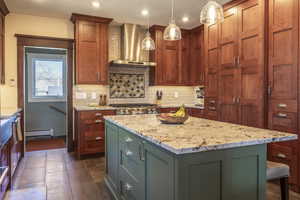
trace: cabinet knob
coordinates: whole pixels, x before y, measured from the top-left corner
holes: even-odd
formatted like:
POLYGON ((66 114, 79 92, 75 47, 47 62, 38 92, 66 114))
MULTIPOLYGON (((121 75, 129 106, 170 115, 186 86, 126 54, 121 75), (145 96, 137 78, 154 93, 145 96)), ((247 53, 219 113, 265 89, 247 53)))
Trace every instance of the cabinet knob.
POLYGON ((101 120, 95 120, 95 123, 100 123, 104 121, 101 120))
POLYGON ((98 140, 102 140, 104 138, 100 137, 96 137, 97 142, 98 140))
POLYGON ((128 183, 126 183, 125 186, 125 190, 127 191, 131 191, 133 187, 128 183))
POLYGON ((282 113, 278 113, 277 116, 278 117, 283 118, 287 118, 287 114, 282 113))
POLYGON ((279 158, 286 158, 287 156, 286 155, 282 153, 278 153, 276 156, 279 158))
POLYGON ((278 104, 278 107, 281 108, 286 108, 287 106, 287 104, 283 104, 282 103, 278 104))
POLYGON ((96 113, 95 116, 102 116, 102 113, 96 113))
POLYGON ((125 140, 126 143, 129 143, 134 142, 132 141, 134 140, 129 137, 128 136, 125 140))
POLYGON ((126 151, 125 155, 128 156, 132 156, 134 154, 132 152, 128 150, 129 151, 126 151))

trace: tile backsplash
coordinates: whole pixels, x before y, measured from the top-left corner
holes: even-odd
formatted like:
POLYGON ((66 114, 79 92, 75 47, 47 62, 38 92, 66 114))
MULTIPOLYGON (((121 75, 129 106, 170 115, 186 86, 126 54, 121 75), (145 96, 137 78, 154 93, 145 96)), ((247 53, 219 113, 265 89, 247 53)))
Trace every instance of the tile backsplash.
POLYGON ((145 76, 146 75, 142 74, 112 73, 110 73, 109 78, 109 98, 113 99, 124 98, 145 98, 145 76))

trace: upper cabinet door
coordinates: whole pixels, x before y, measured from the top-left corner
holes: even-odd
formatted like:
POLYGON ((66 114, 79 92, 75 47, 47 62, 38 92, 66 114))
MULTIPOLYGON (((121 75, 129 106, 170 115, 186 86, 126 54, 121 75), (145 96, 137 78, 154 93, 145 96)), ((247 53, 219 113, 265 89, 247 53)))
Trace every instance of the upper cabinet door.
POLYGON ((191 62, 190 63, 190 81, 191 85, 203 85, 204 83, 204 36, 204 32, 203 25, 191 30, 191 42, 190 49, 191 53, 190 58, 191 62))
POLYGON ((165 84, 168 85, 175 85, 179 83, 179 42, 177 41, 164 41, 163 50, 163 63, 162 61, 163 67, 163 79, 165 84))
POLYGON ((236 86, 238 90, 239 114, 240 123, 244 125, 258 127, 264 127, 264 51, 264 3, 260 0, 249 0, 234 8, 238 15, 238 48, 239 54, 237 62, 238 80, 236 86))
POLYGON ((213 25, 209 25, 205 26, 205 71, 206 75, 205 86, 205 95, 206 97, 210 97, 217 98, 218 96, 218 78, 219 62, 219 58, 218 37, 218 24, 211 24, 213 25))
POLYGON ((224 11, 224 21, 220 25, 219 35, 220 41, 219 40, 220 48, 220 61, 219 84, 220 88, 219 93, 219 117, 221 121, 236 123, 238 122, 238 118, 237 93, 237 70, 238 46, 237 31, 238 27, 237 20, 237 13, 235 8, 224 11))
POLYGON ((76 52, 76 84, 107 84, 108 53, 108 25, 112 20, 112 19, 96 17, 74 14, 72 16, 72 20, 75 24, 75 30, 76 52))

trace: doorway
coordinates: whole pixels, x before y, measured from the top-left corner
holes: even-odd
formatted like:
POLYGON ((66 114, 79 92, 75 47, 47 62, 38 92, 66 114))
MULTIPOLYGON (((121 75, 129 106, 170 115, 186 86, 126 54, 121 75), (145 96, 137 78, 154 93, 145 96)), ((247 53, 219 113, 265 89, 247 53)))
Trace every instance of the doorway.
POLYGON ((25 83, 24 110, 26 147, 26 151, 34 151, 64 148, 66 147, 67 123, 67 73, 67 49, 39 48, 41 47, 25 47, 25 83))
POLYGON ((18 107, 24 110, 21 117, 22 130, 25 139, 22 154, 23 157, 25 151, 42 150, 66 147, 68 152, 72 152, 74 148, 73 131, 73 51, 74 39, 26 35, 16 34, 17 42, 17 61, 18 71, 17 75, 18 81, 18 107), (29 141, 36 141, 35 146, 26 148, 29 141), (50 143, 50 139, 53 141, 50 143))

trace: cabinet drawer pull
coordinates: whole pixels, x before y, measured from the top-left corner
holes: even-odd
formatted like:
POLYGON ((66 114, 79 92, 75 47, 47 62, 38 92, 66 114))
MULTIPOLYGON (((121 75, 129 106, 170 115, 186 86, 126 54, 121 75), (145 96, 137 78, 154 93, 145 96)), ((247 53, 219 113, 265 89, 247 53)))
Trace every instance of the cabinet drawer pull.
POLYGON ((283 118, 287 118, 287 114, 282 113, 278 113, 277 116, 278 117, 283 118))
POLYGON ((96 113, 95 116, 102 116, 102 113, 96 113))
POLYGON ((100 137, 96 137, 97 142, 98 140, 102 140, 104 138, 100 137))
POLYGON ((125 155, 128 156, 132 156, 134 154, 130 151, 126 151, 125 155))
POLYGON ((278 104, 278 107, 281 108, 286 108, 287 106, 287 104, 278 104))
POLYGON ((95 120, 95 123, 100 123, 104 121, 101 120, 95 120))
POLYGON ((127 191, 131 191, 133 187, 128 183, 126 183, 125 186, 125 190, 127 191))
POLYGON ((132 141, 134 140, 129 137, 128 136, 125 140, 126 143, 129 143, 134 142, 132 141))
POLYGON ((139 144, 139 157, 141 161, 145 161, 145 157, 144 152, 145 151, 144 146, 144 142, 143 142, 139 144))
POLYGON ((209 103, 214 104, 215 102, 215 100, 210 100, 209 103))
POLYGON ((286 158, 287 156, 286 155, 282 153, 278 153, 276 156, 279 158, 286 158))
POLYGON ((212 110, 215 111, 216 109, 216 107, 210 107, 212 106, 208 107, 210 109, 208 110, 212 110))

